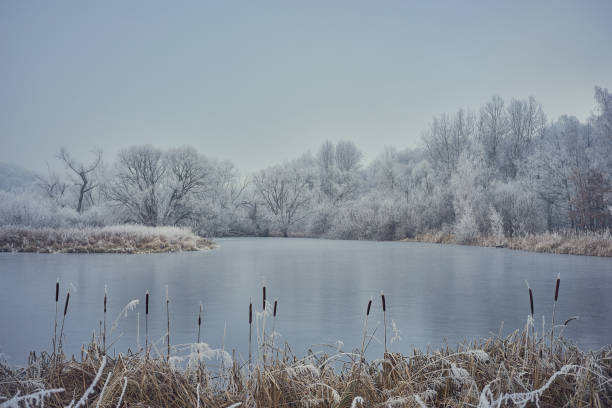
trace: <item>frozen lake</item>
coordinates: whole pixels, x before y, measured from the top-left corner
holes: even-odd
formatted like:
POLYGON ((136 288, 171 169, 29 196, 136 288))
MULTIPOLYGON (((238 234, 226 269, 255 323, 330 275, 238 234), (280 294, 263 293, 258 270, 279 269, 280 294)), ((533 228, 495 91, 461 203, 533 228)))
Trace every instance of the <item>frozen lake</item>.
MULTIPOLYGON (((115 352, 125 352, 137 344, 137 312, 140 312, 140 344, 144 343, 144 296, 148 289, 151 295, 149 338, 155 339, 160 350, 165 350, 162 338, 166 330, 165 287, 169 285, 172 344, 196 341, 196 325, 199 302, 205 304, 202 340, 214 346, 236 351, 244 358, 248 353, 248 306, 251 295, 255 310, 261 310, 261 284, 265 280, 269 300, 279 299, 276 329, 298 355, 311 348, 319 351, 341 339, 346 350, 360 346, 365 309, 370 296, 374 296, 369 328, 379 326, 375 336, 382 339, 382 312, 379 293, 384 290, 387 300, 388 322, 394 321, 401 332, 401 340, 392 344, 389 350, 407 353, 415 347, 439 346, 445 341, 450 344, 499 332, 503 321, 503 334, 523 327, 529 312, 528 293, 524 281, 528 280, 534 291, 537 331, 541 330, 543 314, 549 329, 556 274, 561 273, 560 296, 556 314, 558 323, 575 314, 581 317, 569 325, 564 334, 585 349, 597 349, 612 342, 612 259, 541 254, 486 248, 413 243, 264 238, 218 239, 219 248, 208 252, 146 255, 0 254, 0 352, 12 363, 24 364, 29 351, 50 350, 53 333, 55 280, 61 280, 60 314, 68 284, 74 284, 65 325, 65 351, 79 355, 80 345, 88 341, 102 318, 104 285, 109 286, 108 328, 122 309, 131 299, 141 299, 136 310, 121 318, 111 338, 115 352)), ((382 353, 382 345, 373 341, 369 353, 382 353)))

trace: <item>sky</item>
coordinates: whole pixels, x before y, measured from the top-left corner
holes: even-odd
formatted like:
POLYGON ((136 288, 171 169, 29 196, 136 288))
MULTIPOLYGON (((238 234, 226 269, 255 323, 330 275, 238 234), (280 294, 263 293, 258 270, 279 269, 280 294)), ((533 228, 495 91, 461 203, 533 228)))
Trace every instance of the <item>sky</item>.
POLYGON ((77 158, 89 159, 91 149, 102 148, 106 162, 111 162, 119 150, 135 144, 151 144, 162 149, 190 144, 209 157, 232 160, 240 171, 249 172, 316 150, 326 140, 353 140, 363 152, 366 160, 373 160, 387 146, 402 148, 420 146, 422 133, 434 116, 463 107, 476 109, 497 93, 505 99, 536 97, 551 120, 566 113, 585 120, 594 108, 593 91, 595 84, 612 90, 612 2, 608 1, 349 1, 216 1, 98 1, 33 1, 3 0, 0 4, 0 160, 43 172, 63 145, 77 158))

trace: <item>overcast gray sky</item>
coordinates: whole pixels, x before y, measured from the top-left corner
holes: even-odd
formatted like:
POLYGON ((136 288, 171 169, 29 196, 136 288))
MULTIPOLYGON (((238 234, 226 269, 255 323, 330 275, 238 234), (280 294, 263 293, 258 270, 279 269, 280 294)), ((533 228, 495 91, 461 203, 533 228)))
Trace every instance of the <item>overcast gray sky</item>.
POLYGON ((29 1, 5 0, 0 2, 0 159, 41 171, 63 145, 78 155, 100 146, 109 162, 119 149, 135 144, 149 143, 162 148, 189 144, 211 157, 233 160, 240 170, 250 171, 315 150, 325 140, 353 140, 370 160, 387 146, 410 147, 420 144, 420 134, 434 115, 464 107, 477 108, 494 94, 508 98, 534 95, 551 118, 566 113, 585 119, 593 108, 593 86, 612 87, 612 1, 509 1, 505 2, 315 1, 174 2, 138 1, 29 1))

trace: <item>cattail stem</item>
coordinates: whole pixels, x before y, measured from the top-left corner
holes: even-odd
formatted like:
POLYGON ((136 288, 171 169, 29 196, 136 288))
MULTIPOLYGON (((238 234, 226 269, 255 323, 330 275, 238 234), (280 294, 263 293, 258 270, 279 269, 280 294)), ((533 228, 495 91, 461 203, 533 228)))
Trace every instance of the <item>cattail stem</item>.
POLYGON ((56 352, 57 332, 58 308, 59 294, 59 277, 56 282, 55 289, 55 317, 54 330, 53 349, 53 353, 55 356, 56 352))
POLYGON ((63 332, 66 314, 67 314, 68 304, 69 306, 70 291, 68 290, 66 297, 64 310, 63 315, 62 322, 59 339, 59 343, 58 352, 61 352, 62 348, 63 340, 63 332))
POLYGON ((274 356, 274 345, 275 329, 275 325, 277 312, 277 308, 278 300, 276 299, 274 300, 273 313, 273 323, 271 339, 271 346, 272 356, 274 356))
POLYGON ((250 370, 252 363, 252 300, 250 300, 249 307, 249 358, 249 370, 250 370))
POLYGON ((367 325, 373 299, 371 297, 368 303, 366 311, 366 315, 364 323, 363 333, 362 348, 362 358, 365 351, 365 345, 367 334, 367 325))
POLYGON ((107 305, 107 288, 105 284, 105 289, 103 305, 103 352, 105 355, 106 349, 106 325, 107 305))
POLYGON ((360 359, 358 367, 359 367, 358 372, 359 379, 360 379, 361 367, 362 362, 364 359, 365 348, 367 333, 367 325, 370 312, 372 303, 372 298, 371 296, 367 306, 366 312, 366 316, 364 322, 363 333, 363 337, 361 351, 360 359))
POLYGON ((266 340, 265 333, 266 313, 265 315, 266 307, 266 286, 264 285, 262 289, 262 297, 263 303, 262 312, 263 310, 262 319, 262 340, 261 338, 263 345, 263 365, 265 368, 266 362, 266 340))
POLYGON ((386 305, 385 296, 383 292, 381 290, 381 296, 383 312, 384 326, 384 349, 385 355, 387 352, 387 334, 386 315, 386 305))
POLYGON ((149 293, 147 290, 145 300, 145 352, 148 353, 148 325, 149 305, 149 293))
POLYGON ((554 301, 553 305, 552 318, 551 330, 550 345, 550 351, 552 355, 553 350, 554 334, 554 330, 555 314, 556 306, 558 298, 560 282, 560 274, 557 275, 556 283, 554 301))
POLYGON ((168 285, 166 285, 166 296, 167 316, 167 357, 169 362, 170 354, 170 348, 171 350, 170 341, 170 328, 169 307, 169 300, 168 289, 168 285))

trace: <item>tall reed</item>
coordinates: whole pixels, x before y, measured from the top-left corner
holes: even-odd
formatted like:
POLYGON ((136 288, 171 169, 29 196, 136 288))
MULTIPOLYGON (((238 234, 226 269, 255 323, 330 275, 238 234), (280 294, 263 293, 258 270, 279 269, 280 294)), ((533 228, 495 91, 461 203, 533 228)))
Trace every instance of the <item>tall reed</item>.
POLYGON ((381 290, 381 296, 383 312, 384 326, 384 349, 385 355, 387 352, 387 334, 386 315, 386 302, 384 293, 381 290))
POLYGON ((167 319, 167 357, 169 361, 170 355, 170 348, 171 350, 170 341, 170 328, 169 307, 169 302, 168 285, 166 285, 166 299, 167 319))
POLYGON ((149 291, 147 290, 145 298, 145 350, 148 354, 148 325, 149 305, 149 291))
POLYGON ((58 277, 56 282, 55 289, 55 319, 54 328, 53 349, 53 353, 55 356, 56 352, 57 332, 58 308, 59 294, 59 277, 58 277))
POLYGON ((103 352, 105 355, 106 351, 106 325, 107 305, 107 285, 105 285, 104 297, 103 306, 103 352))
POLYGON ((275 327, 277 313, 277 310, 278 300, 276 299, 274 300, 273 313, 273 323, 271 339, 271 345, 272 355, 274 355, 274 347, 275 327))
POLYGON ((250 370, 252 363, 252 299, 250 299, 249 308, 249 314, 248 318, 249 324, 249 370, 250 370))
POLYGON ((553 350, 554 332, 555 314, 556 306, 558 298, 560 283, 560 274, 557 275, 555 290, 553 306, 552 316, 551 329, 550 344, 550 348, 551 354, 553 350))
POLYGON ((263 285, 262 290, 262 337, 261 339, 263 347, 263 364, 265 368, 266 360, 266 339, 265 335, 266 311, 266 287, 267 286, 263 285))
POLYGON ((70 288, 68 288, 65 303, 63 314, 62 323, 60 332, 59 343, 58 352, 61 353, 63 341, 63 333, 64 325, 69 303, 70 293, 70 288))
POLYGON ((199 306, 198 325, 198 330, 197 339, 197 343, 200 343, 200 337, 201 329, 202 317, 203 305, 201 301, 199 306))

